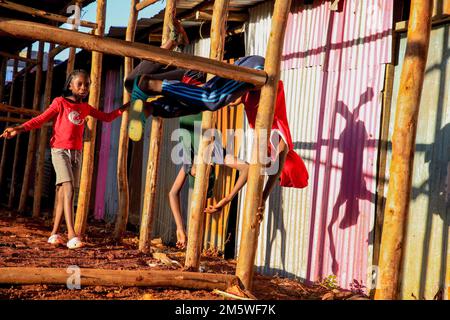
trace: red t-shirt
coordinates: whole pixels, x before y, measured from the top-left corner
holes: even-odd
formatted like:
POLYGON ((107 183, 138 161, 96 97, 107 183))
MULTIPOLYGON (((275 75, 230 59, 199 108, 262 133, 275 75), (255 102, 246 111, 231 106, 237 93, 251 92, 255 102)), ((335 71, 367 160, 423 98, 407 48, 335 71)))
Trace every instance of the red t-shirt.
MULTIPOLYGON (((285 98, 283 82, 279 80, 278 90, 271 133, 271 136, 276 133, 280 135, 287 145, 289 149, 283 169, 280 176, 280 185, 284 187, 305 188, 308 184, 309 176, 305 164, 301 158, 293 149, 293 144, 287 119, 285 98)), ((256 118, 260 97, 260 90, 256 91, 250 91, 242 97, 242 103, 244 103, 246 115, 250 126, 253 130, 255 127, 256 118)))
POLYGON ((89 115, 101 121, 110 122, 122 114, 121 110, 117 109, 109 113, 105 113, 94 108, 85 102, 79 103, 73 102, 63 97, 56 97, 49 107, 40 115, 22 124, 27 131, 39 128, 48 121, 53 120, 53 134, 50 140, 50 147, 55 148, 81 150, 83 143, 83 134, 85 118, 89 115))

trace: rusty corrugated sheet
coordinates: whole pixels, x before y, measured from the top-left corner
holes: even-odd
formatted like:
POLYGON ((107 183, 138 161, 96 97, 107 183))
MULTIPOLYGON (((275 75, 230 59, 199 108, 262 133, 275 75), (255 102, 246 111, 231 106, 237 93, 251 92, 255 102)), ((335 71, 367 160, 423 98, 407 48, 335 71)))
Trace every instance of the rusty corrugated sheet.
MULTIPOLYGON (((450 25, 446 24, 432 29, 428 59, 419 115, 416 142, 416 149, 413 167, 412 190, 405 242, 402 270, 400 297, 404 299, 431 299, 442 294, 448 299, 448 291, 450 280, 445 276, 450 277, 449 225, 450 173, 450 60, 449 52, 450 34, 450 25)), ((399 82, 406 46, 406 39, 403 33, 400 42, 399 57, 400 61, 395 70, 392 110, 391 114, 394 115, 398 93, 399 82)), ((389 142, 391 142, 394 120, 392 115, 390 125, 389 142)), ((389 146, 387 171, 391 160, 391 144, 389 146)), ((387 181, 385 191, 387 195, 387 181)))
MULTIPOLYGON (((376 167, 385 66, 391 60, 392 0, 362 1, 344 1, 342 11, 330 12, 328 1, 315 1, 313 5, 293 7, 285 40, 282 78, 286 86, 287 112, 296 151, 304 158, 310 174, 310 186, 304 190, 276 189, 268 203, 265 217, 260 234, 259 247, 256 262, 262 272, 297 277, 310 281, 316 281, 333 274, 337 275, 337 282, 342 287, 365 291, 370 286, 373 228, 375 211, 376 167)), ((247 33, 246 54, 265 54, 266 43, 270 29, 272 5, 268 2, 250 10, 250 20, 247 33), (257 40, 255 34, 261 35, 257 40)))

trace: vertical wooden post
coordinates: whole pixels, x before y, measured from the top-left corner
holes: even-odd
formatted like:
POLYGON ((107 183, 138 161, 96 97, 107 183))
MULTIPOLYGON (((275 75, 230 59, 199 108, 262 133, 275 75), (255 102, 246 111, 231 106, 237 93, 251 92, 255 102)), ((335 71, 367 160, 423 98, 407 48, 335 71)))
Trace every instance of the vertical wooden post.
POLYGON ((260 150, 266 150, 268 140, 273 120, 279 77, 280 79, 280 64, 285 32, 291 1, 280 0, 276 0, 274 6, 274 11, 272 19, 272 28, 269 40, 266 54, 265 67, 268 77, 267 83, 262 87, 260 100, 255 127, 255 138, 252 149, 252 155, 248 179, 247 190, 243 215, 243 222, 239 254, 236 273, 245 287, 250 290, 253 282, 254 262, 256 254, 260 223, 256 215, 257 209, 261 204, 262 198, 264 180, 264 176, 261 172, 262 166, 259 158, 260 150))
MULTIPOLYGON (((84 143, 83 150, 83 156, 79 191, 78 204, 75 222, 75 232, 79 235, 83 235, 86 228, 90 200, 93 171, 96 134, 96 120, 89 116, 86 125, 87 129, 90 133, 90 139, 84 143)), ((103 54, 93 50, 92 54, 91 75, 91 88, 88 103, 95 108, 99 107, 101 84, 102 62, 103 54)), ((101 37, 104 36, 106 7, 106 0, 97 0, 97 11, 96 16, 97 28, 94 34, 101 37)))
MULTIPOLYGON (((2 103, 3 102, 5 85, 6 77, 7 64, 8 58, 4 57, 0 57, 0 103, 2 103)), ((3 148, 6 144, 6 139, 1 139, 3 143, 2 146, 2 155, 0 156, 3 156, 4 150, 3 152, 3 148)), ((0 188, 1 186, 1 178, 0 180, 0 188)))
MULTIPOLYGON (((150 240, 156 203, 156 191, 159 165, 160 161, 161 145, 163 135, 163 119, 158 117, 152 117, 152 124, 150 137, 149 156, 147 165, 143 207, 140 228, 139 250, 143 252, 148 252, 150 248, 150 240)), ((170 34, 169 25, 174 18, 176 11, 176 0, 166 0, 166 4, 163 29, 162 43, 168 41, 170 34)))
MULTIPOLYGON (((34 188, 33 207, 33 211, 32 216, 35 218, 39 217, 43 183, 43 179, 45 159, 45 152, 47 147, 48 129, 45 125, 40 130, 38 149, 36 164, 35 181, 34 188)), ((44 104, 44 108, 46 108, 50 105, 51 97, 53 74, 54 55, 48 55, 47 64, 47 69, 45 87, 43 102, 44 104)), ((55 45, 56 44, 50 43, 50 47, 49 52, 54 49, 55 45)))
MULTIPOLYGON (((30 173, 33 163, 36 146, 37 135, 36 130, 32 130, 29 135, 26 164, 25 165, 24 175, 21 192, 19 205, 18 209, 19 213, 24 213, 26 209, 26 202, 28 194, 30 173)), ((40 98, 42 75, 42 70, 44 47, 44 42, 40 41, 39 46, 37 58, 35 84, 34 89, 33 106, 33 110, 39 110, 40 104, 40 98)))
POLYGON ((0 71, 0 102, 3 102, 6 76, 7 63, 8 59, 4 57, 1 58, 0 71))
MULTIPOLYGON (((207 146, 213 141, 213 137, 204 135, 205 131, 214 128, 216 120, 215 112, 204 112, 202 118, 202 123, 201 127, 202 133, 198 153, 198 161, 196 165, 196 176, 191 203, 191 209, 188 233, 188 241, 186 254, 185 267, 189 269, 198 270, 200 263, 200 259, 203 240, 205 221, 204 209, 206 204, 209 175, 211 169, 210 162, 212 149, 207 146)), ((211 26, 211 39, 210 58, 221 61, 223 59, 225 38, 226 34, 226 22, 228 10, 229 0, 216 0, 214 3, 213 14, 211 26)), ((213 75, 208 75, 209 80, 213 75)))
MULTIPOLYGON (((4 178, 5 180, 6 157, 7 145, 8 144, 5 139, 3 146, 2 147, 2 151, 0 163, 0 187, 3 183, 4 178)), ((14 58, 13 71, 13 78, 10 89, 9 104, 9 105, 13 105, 14 101, 15 87, 15 81, 14 79, 17 73, 18 67, 18 60, 14 58)), ((9 111, 7 114, 7 118, 11 118, 11 114, 9 111)), ((10 125, 6 122, 6 126, 10 125)))
POLYGON ((392 143, 392 160, 390 170, 390 175, 384 218, 380 251, 379 270, 375 299, 396 299, 398 291, 399 277, 402 255, 403 240, 410 200, 413 166, 418 115, 427 59, 431 29, 432 1, 411 0, 411 4, 406 53, 401 75, 392 143))
MULTIPOLYGON (((10 191, 8 203, 8 207, 11 208, 13 207, 14 200, 16 192, 17 168, 17 163, 19 158, 20 146, 21 135, 18 135, 16 138, 15 150, 13 163, 12 174, 10 191)), ((26 101, 27 96, 27 92, 28 72, 24 73, 22 88, 21 97, 21 108, 25 108, 27 104, 26 101)), ((30 44, 27 49, 27 58, 30 59, 31 57, 32 47, 30 44)), ((26 68, 31 64, 27 61, 26 68)), ((21 120, 24 116, 20 115, 21 120)))
MULTIPOLYGON (((74 47, 70 47, 69 52, 69 56, 67 61, 67 65, 66 74, 69 75, 74 69, 75 62, 76 48, 74 47)), ((72 30, 77 31, 78 31, 78 25, 80 17, 76 15, 75 19, 76 19, 73 23, 72 30)), ((79 12, 81 12, 82 6, 82 1, 77 0, 75 4, 78 8, 79 12)))
MULTIPOLYGON (((126 228, 129 212, 129 190, 127 170, 128 148, 129 144, 128 133, 128 128, 129 114, 127 109, 122 115, 122 119, 120 131, 117 168, 118 168, 117 174, 119 205, 114 234, 115 240, 120 240, 126 228)), ((134 40, 138 15, 138 11, 136 9, 136 5, 140 2, 137 0, 131 0, 131 6, 128 24, 126 34, 126 41, 134 42, 134 40)), ((130 74, 133 69, 133 58, 125 57, 124 78, 125 78, 130 74)), ((123 102, 124 104, 130 101, 131 95, 125 90, 123 90, 123 102)))

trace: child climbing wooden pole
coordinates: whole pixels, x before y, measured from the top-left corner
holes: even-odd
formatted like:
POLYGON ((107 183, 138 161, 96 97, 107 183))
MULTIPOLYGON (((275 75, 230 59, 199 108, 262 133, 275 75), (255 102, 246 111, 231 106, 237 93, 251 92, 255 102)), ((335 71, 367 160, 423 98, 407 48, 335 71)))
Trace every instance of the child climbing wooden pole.
MULTIPOLYGON (((83 235, 86 228, 89 206, 93 173, 96 132, 96 121, 92 118, 88 118, 87 123, 87 129, 90 135, 89 140, 84 143, 83 152, 84 156, 83 156, 77 212, 75 222, 75 230, 78 235, 83 235)), ((93 107, 98 109, 100 97, 101 85, 102 62, 103 54, 96 51, 92 52, 91 81, 91 89, 88 103, 93 107)), ((97 27, 94 34, 101 37, 104 35, 106 14, 106 0, 97 0, 97 12, 96 19, 97 27)))
POLYGON ((289 0, 276 0, 274 6, 274 11, 272 19, 272 27, 267 49, 264 69, 268 76, 267 83, 262 87, 261 92, 260 102, 257 114, 255 128, 255 139, 253 143, 251 163, 250 165, 248 183, 243 216, 243 224, 241 234, 241 239, 236 274, 239 277, 245 288, 251 290, 254 270, 254 263, 256 254, 261 217, 257 213, 261 211, 264 177, 261 173, 262 165, 258 156, 265 153, 259 149, 266 148, 269 135, 274 116, 275 104, 280 74, 280 66, 285 32, 291 1, 289 0))
POLYGON ((375 293, 375 299, 385 300, 397 298, 402 253, 403 241, 410 200, 417 123, 428 52, 431 27, 432 1, 411 0, 411 5, 406 52, 400 82, 392 143, 392 159, 389 177, 388 194, 385 207, 380 252, 378 281, 375 293))
MULTIPOLYGON (((216 120, 215 112, 208 111, 203 113, 201 127, 202 135, 199 146, 198 156, 199 162, 196 166, 196 176, 191 204, 191 210, 188 231, 188 241, 186 254, 185 267, 197 271, 199 267, 204 230, 205 219, 204 210, 206 205, 208 184, 209 170, 211 170, 210 161, 212 149, 207 147, 212 142, 212 137, 207 137, 203 135, 208 129, 214 128, 216 120)), ((214 3, 212 23, 211 24, 211 39, 210 58, 220 61, 223 59, 224 51, 224 45, 226 33, 226 25, 229 2, 229 0, 216 0, 214 3)), ((213 76, 208 75, 208 80, 213 76)))

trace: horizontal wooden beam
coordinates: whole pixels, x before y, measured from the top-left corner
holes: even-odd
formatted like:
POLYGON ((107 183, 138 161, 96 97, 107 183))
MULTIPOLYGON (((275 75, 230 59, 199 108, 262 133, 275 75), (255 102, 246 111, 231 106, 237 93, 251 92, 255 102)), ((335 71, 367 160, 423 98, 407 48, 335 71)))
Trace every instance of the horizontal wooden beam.
POLYGON ((149 42, 161 42, 162 40, 162 34, 150 34, 149 37, 149 42))
MULTIPOLYGON (((197 11, 191 15, 183 19, 184 20, 200 20, 211 21, 212 19, 212 12, 200 11, 201 10, 197 11)), ((249 17, 249 15, 245 13, 229 13, 228 16, 227 21, 238 22, 243 22, 248 21, 249 17)))
POLYGON ((8 112, 22 115, 29 116, 33 117, 41 114, 41 112, 36 110, 24 108, 20 108, 5 104, 1 103, 0 104, 0 111, 8 112))
POLYGON ((27 119, 20 118, 8 117, 0 117, 0 122, 18 123, 23 123, 27 121, 27 119))
POLYGON ((138 12, 139 11, 146 8, 147 7, 161 0, 144 0, 134 6, 138 12))
POLYGON ((13 54, 6 52, 0 51, 0 56, 7 57, 5 58, 15 59, 23 61, 30 63, 37 63, 37 61, 36 59, 32 59, 18 55, 13 54))
MULTIPOLYGON (((404 20, 406 21, 400 21, 395 24, 395 32, 399 33, 406 32, 407 33, 409 20, 404 20)), ((433 27, 450 22, 450 16, 446 15, 448 16, 442 16, 436 17, 432 19, 432 25, 433 27)))
POLYGON ((238 283, 237 277, 233 275, 222 274, 202 273, 157 270, 153 271, 149 270, 116 270, 79 268, 81 269, 51 268, 21 267, 8 267, 4 268, 0 268, 0 284, 8 284, 12 285, 29 284, 67 285, 69 283, 76 283, 78 276, 80 281, 80 286, 105 286, 144 287, 172 287, 190 289, 214 290, 215 289, 224 290, 238 283))
POLYGON ((266 84, 267 75, 264 71, 228 64, 223 62, 201 57, 194 56, 164 49, 158 47, 140 43, 134 43, 123 40, 102 37, 54 27, 43 24, 7 18, 0 18, 0 32, 6 33, 13 37, 17 37, 57 43, 62 45, 82 48, 86 50, 100 52, 106 54, 110 54, 137 58, 154 61, 162 64, 173 65, 183 69, 200 71, 217 75, 226 78, 250 83, 259 86, 266 84))
MULTIPOLYGON (((204 0, 195 6, 191 9, 186 10, 183 12, 179 14, 177 14, 177 19, 182 20, 190 16, 199 10, 206 10, 207 8, 211 8, 215 1, 211 0, 204 0)), ((151 33, 160 30, 162 30, 163 26, 163 22, 161 22, 155 24, 150 27, 149 32, 151 33)))
MULTIPOLYGON (((0 7, 6 8, 12 10, 23 13, 44 18, 53 21, 64 23, 73 23, 75 19, 68 17, 52 13, 18 4, 4 0, 0 0, 0 7)), ((97 28, 97 24, 91 22, 80 20, 80 25, 84 27, 97 28)))

